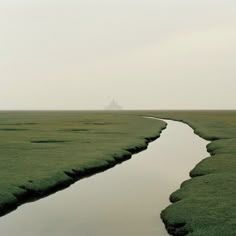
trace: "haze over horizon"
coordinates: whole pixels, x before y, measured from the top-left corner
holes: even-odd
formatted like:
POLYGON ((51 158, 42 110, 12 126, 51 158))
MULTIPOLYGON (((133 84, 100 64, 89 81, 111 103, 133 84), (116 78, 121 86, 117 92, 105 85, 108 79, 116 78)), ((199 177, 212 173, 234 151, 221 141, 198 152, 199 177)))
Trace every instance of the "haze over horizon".
POLYGON ((93 0, 0 0, 0 26, 1 30, 0 45, 0 110, 51 110, 82 110, 103 109, 115 97, 119 104, 125 109, 236 109, 236 68, 235 64, 236 46, 236 1, 230 0, 201 0, 195 1, 177 0, 103 0, 99 1, 93 0))

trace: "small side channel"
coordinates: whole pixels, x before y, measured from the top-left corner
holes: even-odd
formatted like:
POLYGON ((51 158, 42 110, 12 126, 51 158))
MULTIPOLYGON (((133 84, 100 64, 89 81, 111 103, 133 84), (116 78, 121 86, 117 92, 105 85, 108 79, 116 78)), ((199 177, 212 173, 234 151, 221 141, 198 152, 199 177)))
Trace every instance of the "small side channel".
POLYGON ((169 195, 177 189, 184 180, 188 179, 190 170, 201 160, 208 155, 206 148, 207 142, 195 135, 190 127, 183 123, 167 120, 168 125, 166 130, 162 133, 161 138, 150 144, 147 150, 133 156, 132 159, 104 172, 82 180, 73 185, 67 189, 33 203, 26 204, 10 214, 0 218, 0 235, 9 236, 62 236, 69 235, 92 236, 129 236, 133 235, 138 236, 163 236, 168 235, 160 218, 160 213, 165 207, 169 205, 169 195))

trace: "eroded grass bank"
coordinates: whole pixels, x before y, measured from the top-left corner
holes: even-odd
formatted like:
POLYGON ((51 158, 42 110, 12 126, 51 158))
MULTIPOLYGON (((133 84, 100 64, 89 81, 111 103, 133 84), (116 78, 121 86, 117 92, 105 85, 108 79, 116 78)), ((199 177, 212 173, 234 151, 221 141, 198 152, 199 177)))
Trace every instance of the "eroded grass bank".
POLYGON ((188 180, 182 184, 180 189, 173 193, 170 197, 171 202, 174 203, 162 212, 161 216, 168 230, 171 235, 206 236, 236 236, 236 111, 196 111, 188 112, 184 111, 180 112, 145 112, 145 115, 167 118, 184 122, 190 125, 199 136, 212 142, 206 147, 211 156, 200 162, 190 173, 192 179, 188 180))
POLYGON ((158 138, 161 132, 166 126, 164 122, 148 119, 132 114, 113 112, 0 112, 0 215, 3 215, 14 209, 21 204, 29 201, 38 199, 56 191, 64 188, 81 178, 107 169, 121 162, 130 158, 132 154, 140 151, 146 148, 148 143, 158 138))

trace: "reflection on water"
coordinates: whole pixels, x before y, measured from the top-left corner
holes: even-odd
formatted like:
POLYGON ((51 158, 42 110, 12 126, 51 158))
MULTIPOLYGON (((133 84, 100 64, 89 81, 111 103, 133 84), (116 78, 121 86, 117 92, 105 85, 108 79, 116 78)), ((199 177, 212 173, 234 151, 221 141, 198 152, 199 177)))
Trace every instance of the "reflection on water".
POLYGON ((172 121, 168 121, 168 127, 163 133, 160 139, 150 144, 148 150, 133 156, 132 159, 107 171, 82 180, 65 190, 33 203, 24 205, 14 212, 0 219, 0 235, 9 236, 62 236, 69 235, 92 236, 119 236, 123 235, 132 236, 161 236, 168 235, 160 219, 160 213, 169 203, 168 199, 170 194, 178 188, 181 182, 189 177, 188 173, 201 159, 207 156, 206 147, 207 142, 194 134, 191 128, 184 124, 172 121))

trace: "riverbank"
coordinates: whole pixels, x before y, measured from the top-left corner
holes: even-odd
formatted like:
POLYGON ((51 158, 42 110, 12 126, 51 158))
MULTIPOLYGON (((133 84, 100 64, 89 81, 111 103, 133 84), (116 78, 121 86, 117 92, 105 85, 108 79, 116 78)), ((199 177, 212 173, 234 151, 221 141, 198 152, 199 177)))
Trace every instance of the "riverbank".
POLYGON ((57 191, 65 188, 80 179, 105 170, 114 166, 119 163, 131 158, 132 154, 139 152, 147 148, 148 144, 159 137, 166 124, 161 121, 153 120, 124 113, 110 112, 0 112, 0 136, 1 160, 0 165, 1 169, 0 176, 0 215, 2 216, 17 208, 21 204, 39 199, 57 191))
POLYGON ((168 231, 172 235, 181 236, 185 235, 192 236, 232 236, 236 235, 236 169, 236 111, 204 111, 158 112, 144 112, 143 114, 152 116, 181 121, 192 127, 195 133, 205 139, 212 142, 206 147, 211 156, 200 162, 190 173, 192 179, 186 181, 182 184, 180 189, 175 192, 170 196, 170 200, 173 204, 163 211, 161 215, 168 231))
POLYGON ((181 182, 189 178, 189 170, 207 155, 206 146, 208 142, 194 134, 191 128, 182 123, 169 120, 165 121, 168 125, 166 130, 162 133, 160 138, 148 146, 148 149, 133 156, 130 160, 123 164, 110 169, 104 172, 79 181, 72 186, 66 189, 34 203, 26 204, 14 212, 4 217, 0 218, 0 235, 9 236, 17 235, 32 236, 64 236, 68 234, 75 235, 118 236, 122 235, 126 236, 130 235, 141 236, 167 236, 168 234, 160 217, 160 212, 169 205, 169 195, 178 188, 181 182), (30 221, 30 225, 24 223, 30 221), (191 152, 191 158, 188 157, 191 152))
POLYGON ((200 162, 191 172, 191 179, 183 183, 180 189, 171 195, 170 199, 173 204, 162 212, 161 216, 169 233, 173 235, 204 236, 230 236, 236 235, 236 176, 235 172, 236 164, 235 158, 236 154, 236 111, 169 111, 136 111, 132 112, 41 112, 0 112, 0 137, 1 159, 0 165, 1 169, 0 177, 0 212, 2 216, 22 203, 40 198, 68 186, 80 178, 106 169, 124 160, 129 159, 132 154, 146 148, 148 143, 159 136, 161 131, 165 128, 164 122, 144 118, 141 116, 151 116, 181 121, 191 126, 198 135, 207 140, 211 141, 207 148, 211 156, 200 162))

